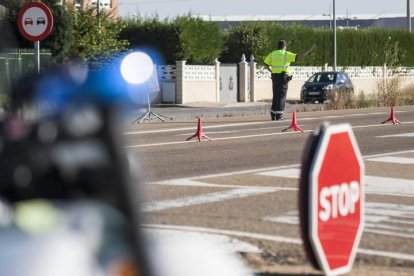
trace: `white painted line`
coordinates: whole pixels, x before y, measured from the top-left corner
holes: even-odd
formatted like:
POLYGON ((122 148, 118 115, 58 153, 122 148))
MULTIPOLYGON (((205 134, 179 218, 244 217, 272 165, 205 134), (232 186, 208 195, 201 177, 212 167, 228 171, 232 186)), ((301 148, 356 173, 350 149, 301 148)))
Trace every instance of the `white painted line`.
POLYGON ((302 243, 301 239, 284 237, 280 236, 254 233, 230 230, 224 230, 208 228, 196 227, 184 226, 166 225, 144 224, 143 227, 146 228, 169 229, 175 229, 183 231, 194 232, 200 232, 216 234, 226 235, 238 237, 243 237, 256 239, 261 240, 265 240, 277 242, 289 243, 301 245, 302 243))
POLYGON ((392 258, 396 259, 405 260, 414 261, 414 255, 405 254, 401 253, 394 252, 382 251, 367 249, 360 248, 357 252, 360 254, 370 255, 384 257, 392 258))
MULTIPOLYGON (((186 127, 182 128, 164 129, 157 130, 137 131, 124 132, 123 134, 126 135, 148 134, 155 133, 170 132, 181 131, 194 130, 197 128, 195 127, 186 127)), ((255 122, 236 123, 230 124, 210 125, 204 126, 203 124, 203 129, 223 128, 230 127, 236 127, 249 125, 270 124, 274 124, 274 122, 270 121, 262 122, 264 121, 257 121, 255 122)))
POLYGON ((394 232, 396 231, 385 231, 373 229, 365 229, 364 232, 376 234, 391 236, 396 237, 405 238, 409 238, 414 239, 414 235, 399 233, 394 232))
MULTIPOLYGON (((302 133, 294 132, 278 132, 274 133, 270 133, 260 134, 248 135, 240 136, 224 137, 218 138, 210 137, 214 141, 227 140, 240 139, 244 139, 262 137, 270 136, 287 135, 293 134, 295 135, 299 135, 302 133)), ((161 143, 145 144, 133 145, 125 146, 125 148, 139 148, 144 147, 161 146, 177 144, 183 144, 193 142, 199 142, 197 141, 194 140, 190 141, 185 141, 165 142, 161 143)), ((394 125, 390 124, 385 125, 381 124, 376 124, 374 125, 370 125, 352 126, 352 129, 366 128, 377 127, 389 127, 394 125)), ((303 133, 314 132, 314 130, 304 130, 303 133)), ((414 120, 410 122, 404 122, 404 124, 414 124, 414 120)), ((286 124, 287 128, 288 124, 286 124)))
MULTIPOLYGON (((226 235, 238 237, 242 237, 251 238, 259 240, 264 240, 276 242, 289 243, 299 245, 303 244, 301 239, 284 237, 282 236, 253 233, 239 231, 225 230, 197 227, 178 226, 172 225, 165 225, 147 224, 143 224, 142 227, 152 229, 152 228, 159 229, 171 229, 183 231, 194 232, 212 233, 213 234, 226 235)), ((359 248, 358 251, 359 254, 392 258, 404 260, 414 261, 414 255, 406 254, 395 252, 382 251, 369 249, 359 248)))
MULTIPOLYGON (((367 202, 365 207, 365 228, 364 232, 406 238, 414 239, 414 230, 411 226, 414 222, 414 205, 393 204, 391 203, 367 202)), ((263 217, 263 220, 273 222, 294 225, 299 225, 299 215, 298 211, 291 211, 279 216, 269 216, 263 217)))
MULTIPOLYGON (((244 185, 221 184, 214 184, 188 179, 182 178, 184 179, 175 179, 156 182, 149 183, 148 185, 157 185, 178 186, 203 187, 220 188, 225 188, 256 189, 269 189, 269 186, 244 185)), ((299 190, 297 188, 281 187, 276 187, 272 186, 273 187, 270 187, 278 190, 291 191, 295 191, 299 190)))
POLYGON ((267 193, 276 192, 278 191, 278 189, 272 188, 262 189, 264 188, 243 188, 241 189, 235 189, 227 191, 205 194, 198 196, 194 196, 169 200, 153 202, 145 203, 142 208, 142 212, 151 212, 160 211, 173 208, 185 207, 227 200, 234 199, 243 198, 254 195, 258 195, 267 193))
POLYGON ((366 161, 384 162, 386 163, 405 164, 414 164, 414 158, 399 157, 391 156, 387 156, 385 157, 381 157, 366 159, 366 161))
POLYGON ((390 135, 376 136, 376 138, 386 138, 401 137, 414 137, 414 133, 413 132, 411 133, 403 133, 390 135))
MULTIPOLYGON (((300 168, 299 170, 300 164, 294 164, 292 165, 288 165, 256 169, 244 170, 230 172, 197 176, 197 177, 180 178, 162 181, 148 183, 148 185, 155 185, 153 184, 162 185, 192 186, 207 187, 232 188, 233 187, 241 188, 245 187, 252 188, 248 186, 244 186, 215 184, 210 184, 203 181, 210 178, 225 177, 242 174, 261 173, 271 171, 288 170, 293 168, 297 169, 297 178, 299 178, 300 172, 300 168), (198 179, 202 181, 196 181, 195 179, 198 179)), ((376 158, 380 157, 384 157, 392 155, 414 153, 414 150, 409 150, 407 151, 403 151, 384 153, 380 154, 368 155, 364 156, 364 159, 376 158)), ((292 173, 287 174, 292 176, 292 173)), ((257 187, 256 185, 252 187, 257 187)))
MULTIPOLYGON (((263 130, 267 130, 272 129, 270 130, 281 129, 285 129, 286 127, 285 125, 281 126, 266 127, 260 128, 252 128, 240 129, 225 131, 209 131, 205 133, 209 135, 214 134, 225 134, 239 132, 256 131, 263 130)), ((175 135, 178 136, 185 136, 194 134, 194 131, 193 133, 188 133, 175 135)), ((301 126, 303 126, 302 124, 301 126)))
POLYGON ((290 169, 278 170, 263 172, 257 174, 263 176, 281 177, 288 178, 292 178, 296 179, 300 178, 300 176, 301 170, 297 168, 294 168, 290 169))
POLYGON ((382 194, 399 196, 408 197, 414 197, 414 180, 399 179, 395 178, 391 178, 371 176, 365 176, 365 182, 366 180, 365 190, 367 194, 382 194))
POLYGON ((244 253, 260 253, 263 251, 261 249, 254 245, 228 236, 210 233, 200 232, 192 232, 175 229, 164 229, 148 228, 144 228, 144 232, 145 236, 149 238, 151 242, 153 241, 158 242, 156 241, 162 242, 166 240, 174 239, 182 241, 188 241, 186 240, 195 241, 202 240, 214 244, 219 244, 222 248, 228 252, 233 253, 243 252, 244 253))
MULTIPOLYGON (((181 178, 169 180, 167 181, 181 181, 185 180, 202 179, 214 178, 231 176, 239 174, 246 174, 257 173, 269 170, 277 170, 281 169, 281 170, 285 169, 294 168, 300 166, 297 164, 293 164, 295 165, 288 165, 272 167, 256 169, 243 170, 224 173, 211 174, 194 177, 185 178, 181 178)), ((148 183, 150 184, 161 183, 165 181, 159 181, 161 182, 148 183)))
MULTIPOLYGON (((394 231, 399 231, 403 230, 406 232, 414 232, 414 229, 409 228, 405 227, 403 228, 400 226, 395 226, 380 224, 379 225, 377 224, 367 223, 365 226, 365 227, 373 229, 377 229, 381 230, 381 229, 393 231, 395 233, 394 231)), ((414 235, 411 235, 411 238, 414 238, 414 235)))
MULTIPOLYGON (((294 132, 279 132, 275 133, 257 134, 241 136, 225 137, 217 138, 209 137, 214 141, 227 140, 240 139, 253 138, 269 136, 288 135, 293 133, 294 134, 300 135, 300 133, 294 132)), ((167 142, 161 143, 145 144, 135 145, 125 146, 125 148, 136 148, 143 147, 162 146, 176 144, 183 144, 191 142, 199 142, 197 141, 194 140, 190 141, 185 141, 167 142)), ((304 130, 303 133, 309 132, 313 132, 313 130, 304 130)), ((205 141, 208 142, 212 142, 210 141, 205 141)))
MULTIPOLYGON (((392 178, 372 176, 365 176, 365 188, 367 194, 376 194, 396 196, 410 197, 414 197, 414 180, 403 179, 397 178, 392 178)), ((261 175, 277 177, 281 177, 297 179, 300 177, 300 169, 288 169, 271 171, 258 173, 258 175, 261 175)))
POLYGON ((377 154, 363 156, 364 159, 376 158, 380 157, 384 157, 392 155, 406 154, 410 153, 414 153, 414 150, 409 150, 405 151, 391 152, 387 153, 377 154))
MULTIPOLYGON (((323 118, 324 119, 340 118, 361 116, 387 114, 389 112, 374 112, 370 113, 356 113, 352 114, 334 115, 319 117, 312 117, 302 118, 298 117, 298 120, 302 120, 306 121, 319 119, 323 118)), ((151 130, 129 131, 122 133, 125 135, 133 135, 148 134, 155 133, 170 132, 181 131, 194 130, 194 127, 184 127, 180 128, 151 130)), ((236 127, 249 125, 268 124, 276 124, 272 121, 265 121, 267 122, 259 121, 254 122, 234 123, 230 124, 210 125, 203 126, 203 129, 222 128, 235 126, 236 127)), ((412 109, 407 111, 396 111, 396 113, 412 112, 412 109)), ((196 122, 193 123, 196 124, 196 122)))

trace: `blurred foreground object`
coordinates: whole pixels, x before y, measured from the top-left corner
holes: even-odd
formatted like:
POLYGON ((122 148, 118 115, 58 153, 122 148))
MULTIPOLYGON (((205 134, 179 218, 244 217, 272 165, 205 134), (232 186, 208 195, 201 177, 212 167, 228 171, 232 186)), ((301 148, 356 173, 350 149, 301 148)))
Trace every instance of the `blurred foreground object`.
POLYGON ((131 155, 126 154, 123 147, 120 112, 126 110, 131 101, 126 84, 116 63, 100 70, 90 71, 86 65, 78 62, 71 62, 62 67, 55 68, 39 76, 29 76, 19 82, 12 90, 10 109, 0 126, 0 248, 0 275, 15 276, 82 276, 87 275, 130 276, 134 275, 155 276, 217 275, 236 276, 250 275, 240 259, 226 252, 222 253, 220 245, 188 239, 172 240, 166 239, 158 243, 151 243, 141 232, 142 218, 140 214, 141 179, 139 162, 131 155))
POLYGON ((148 268, 139 227, 139 182, 137 161, 131 171, 132 157, 125 154, 121 137, 119 114, 127 102, 122 82, 113 77, 110 84, 105 75, 115 70, 110 67, 98 71, 90 72, 85 64, 72 62, 61 67, 55 68, 39 76, 27 76, 12 88, 10 109, 0 124, 0 248, 0 275, 143 275, 152 275, 148 268))

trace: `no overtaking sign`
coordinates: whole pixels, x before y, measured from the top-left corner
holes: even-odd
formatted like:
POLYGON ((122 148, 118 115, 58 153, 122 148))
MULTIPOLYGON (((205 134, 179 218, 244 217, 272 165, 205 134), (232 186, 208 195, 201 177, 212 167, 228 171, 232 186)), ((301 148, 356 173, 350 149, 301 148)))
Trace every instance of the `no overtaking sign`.
POLYGON ((18 18, 18 24, 19 30, 23 37, 31 41, 40 41, 44 39, 49 35, 52 30, 53 26, 53 17, 51 12, 49 8, 45 4, 37 2, 25 4, 19 13, 18 18))

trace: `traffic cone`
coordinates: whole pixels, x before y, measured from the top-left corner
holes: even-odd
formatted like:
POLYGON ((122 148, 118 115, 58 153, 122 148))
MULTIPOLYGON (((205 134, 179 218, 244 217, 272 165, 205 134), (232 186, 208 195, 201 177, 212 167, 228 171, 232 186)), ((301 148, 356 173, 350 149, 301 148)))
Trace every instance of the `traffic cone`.
POLYGON ((382 124, 389 122, 391 122, 395 125, 396 123, 401 124, 399 120, 397 118, 396 120, 394 109, 394 107, 391 107, 391 113, 389 119, 385 120, 387 121, 382 122, 382 124))
POLYGON ((298 126, 296 118, 296 114, 297 113, 293 112, 292 117, 292 121, 290 126, 283 130, 281 131, 283 132, 288 131, 286 130, 293 129, 295 131, 299 131, 303 132, 303 130, 298 126))
POLYGON ((210 142, 212 139, 207 136, 208 135, 203 134, 202 127, 201 119, 199 116, 198 119, 197 130, 195 134, 186 139, 187 142, 193 138, 197 137, 198 141, 200 142, 202 138, 207 138, 210 142))

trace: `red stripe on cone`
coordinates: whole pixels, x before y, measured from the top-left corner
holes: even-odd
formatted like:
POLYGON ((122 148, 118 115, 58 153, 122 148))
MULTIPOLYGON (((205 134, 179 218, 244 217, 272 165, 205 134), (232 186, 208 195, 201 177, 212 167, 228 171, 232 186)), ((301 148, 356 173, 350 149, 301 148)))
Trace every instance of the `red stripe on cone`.
POLYGON ((388 122, 392 122, 395 126, 396 123, 401 124, 399 120, 397 119, 396 118, 395 114, 394 107, 391 107, 391 113, 389 119, 388 119, 381 123, 384 124, 388 122))
POLYGON ((293 111, 292 117, 292 121, 290 126, 283 130, 281 131, 283 132, 288 131, 286 130, 293 129, 296 133, 296 131, 300 131, 303 132, 303 131, 299 126, 297 123, 296 117, 296 113, 294 112, 293 111))
POLYGON ((202 128, 201 118, 199 116, 198 119, 197 130, 195 134, 186 139, 187 142, 193 138, 197 137, 197 138, 199 142, 203 139, 202 138, 208 139, 210 142, 212 139, 208 137, 208 136, 203 133, 202 128))

